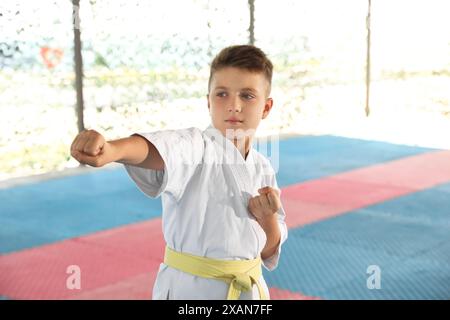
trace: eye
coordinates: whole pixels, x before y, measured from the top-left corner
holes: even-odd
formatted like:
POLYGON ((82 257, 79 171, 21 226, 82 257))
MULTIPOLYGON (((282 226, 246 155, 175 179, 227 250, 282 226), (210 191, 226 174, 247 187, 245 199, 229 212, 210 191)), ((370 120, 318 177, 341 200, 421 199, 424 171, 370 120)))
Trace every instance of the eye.
POLYGON ((242 92, 241 97, 247 100, 253 99, 254 97, 255 96, 249 93, 243 93, 242 92))
POLYGON ((218 92, 216 95, 216 96, 221 97, 225 97, 226 96, 226 92, 218 92))

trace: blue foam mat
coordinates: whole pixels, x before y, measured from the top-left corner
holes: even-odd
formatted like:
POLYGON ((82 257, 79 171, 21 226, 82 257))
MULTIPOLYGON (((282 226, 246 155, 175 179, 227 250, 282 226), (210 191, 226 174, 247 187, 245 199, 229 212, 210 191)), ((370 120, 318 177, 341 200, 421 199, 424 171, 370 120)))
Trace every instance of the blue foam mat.
POLYGON ((5 253, 91 233, 145 220, 160 216, 162 209, 160 200, 151 200, 138 190, 127 175, 124 169, 119 170, 101 170, 97 172, 42 182, 0 191, 1 214, 0 219, 0 252, 5 253))
POLYGON ((278 287, 328 299, 450 299, 450 184, 444 184, 434 188, 414 193, 323 221, 290 230, 289 240, 283 247, 283 252, 278 271, 272 273, 264 272, 269 284, 278 287), (369 276, 366 272, 369 265, 378 265, 381 270, 381 289, 368 289, 366 281, 369 276))

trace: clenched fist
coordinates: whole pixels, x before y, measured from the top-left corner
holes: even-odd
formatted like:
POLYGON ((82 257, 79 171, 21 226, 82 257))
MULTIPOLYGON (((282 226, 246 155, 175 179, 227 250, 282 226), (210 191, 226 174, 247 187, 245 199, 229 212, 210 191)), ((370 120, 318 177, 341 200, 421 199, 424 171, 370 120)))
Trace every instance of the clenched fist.
POLYGON ((281 207, 280 193, 279 190, 268 186, 265 187, 258 190, 260 195, 254 197, 249 200, 248 206, 249 210, 257 220, 258 222, 262 222, 268 218, 270 218, 275 214, 276 214, 281 207))
POLYGON ((103 136, 99 133, 94 130, 84 130, 76 136, 71 146, 71 155, 78 161, 83 164, 87 164, 94 167, 101 167, 106 164, 114 161, 113 154, 113 147, 110 143, 106 142, 103 136))

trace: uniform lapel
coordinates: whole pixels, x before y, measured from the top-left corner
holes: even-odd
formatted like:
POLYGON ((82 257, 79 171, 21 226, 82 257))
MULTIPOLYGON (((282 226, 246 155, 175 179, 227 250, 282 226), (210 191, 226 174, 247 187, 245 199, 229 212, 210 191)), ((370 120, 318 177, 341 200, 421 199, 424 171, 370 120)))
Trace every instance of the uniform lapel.
POLYGON ((252 176, 250 172, 251 170, 255 170, 254 165, 254 151, 251 146, 247 158, 246 162, 239 151, 230 140, 223 136, 222 133, 211 125, 204 131, 216 144, 217 142, 219 148, 222 152, 222 163, 229 167, 235 182, 241 194, 242 199, 246 206, 252 195, 252 176))

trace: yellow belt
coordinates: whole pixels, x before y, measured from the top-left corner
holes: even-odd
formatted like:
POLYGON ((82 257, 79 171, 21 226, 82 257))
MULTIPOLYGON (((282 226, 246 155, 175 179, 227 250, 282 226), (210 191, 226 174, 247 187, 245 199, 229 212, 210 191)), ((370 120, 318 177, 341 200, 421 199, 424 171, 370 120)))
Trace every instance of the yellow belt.
POLYGON ((227 300, 235 300, 239 299, 241 292, 251 290, 253 284, 256 284, 259 292, 260 298, 266 300, 266 295, 259 281, 262 274, 260 257, 252 260, 226 260, 214 259, 178 252, 166 246, 165 252, 164 263, 171 267, 187 273, 201 277, 221 280, 230 284, 227 297, 227 300))

